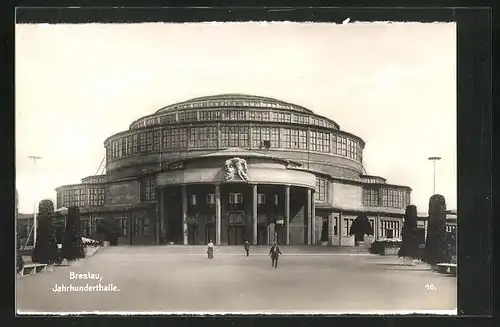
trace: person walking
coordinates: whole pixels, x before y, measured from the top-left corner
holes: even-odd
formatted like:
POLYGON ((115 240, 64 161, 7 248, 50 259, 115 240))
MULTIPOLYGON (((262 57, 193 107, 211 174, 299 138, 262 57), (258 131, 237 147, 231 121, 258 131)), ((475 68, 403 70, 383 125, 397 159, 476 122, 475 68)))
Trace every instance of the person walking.
POLYGON ((279 256, 280 255, 282 254, 278 245, 277 246, 277 242, 274 242, 269 252, 269 254, 271 257, 272 263, 272 267, 277 268, 279 256))
POLYGON ((213 240, 210 240, 207 246, 209 247, 207 249, 208 259, 213 259, 214 249, 214 245, 212 241, 213 240))
POLYGON ((248 258, 249 255, 250 245, 248 241, 245 241, 244 246, 245 253, 248 258))

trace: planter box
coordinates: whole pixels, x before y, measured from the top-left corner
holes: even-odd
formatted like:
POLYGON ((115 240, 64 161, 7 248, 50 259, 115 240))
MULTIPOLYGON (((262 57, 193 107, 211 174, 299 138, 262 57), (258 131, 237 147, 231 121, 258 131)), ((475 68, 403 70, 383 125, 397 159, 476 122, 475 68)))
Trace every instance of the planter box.
POLYGON ((400 249, 399 247, 383 247, 381 253, 379 254, 384 255, 391 255, 391 256, 395 255, 397 256, 400 249))

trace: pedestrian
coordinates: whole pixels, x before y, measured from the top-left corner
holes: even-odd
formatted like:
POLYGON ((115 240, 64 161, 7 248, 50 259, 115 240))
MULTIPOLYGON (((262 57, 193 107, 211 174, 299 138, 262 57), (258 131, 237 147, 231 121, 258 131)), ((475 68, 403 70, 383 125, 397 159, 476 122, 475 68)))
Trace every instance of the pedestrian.
POLYGON ((213 259, 214 249, 214 245, 211 239, 208 244, 207 253, 208 255, 208 259, 213 259))
POLYGON ((249 255, 250 245, 248 241, 245 241, 244 246, 245 253, 248 258, 249 255))
POLYGON ((282 254, 278 245, 277 246, 277 242, 274 242, 269 252, 270 255, 272 260, 272 267, 277 268, 278 263, 279 255, 282 254))

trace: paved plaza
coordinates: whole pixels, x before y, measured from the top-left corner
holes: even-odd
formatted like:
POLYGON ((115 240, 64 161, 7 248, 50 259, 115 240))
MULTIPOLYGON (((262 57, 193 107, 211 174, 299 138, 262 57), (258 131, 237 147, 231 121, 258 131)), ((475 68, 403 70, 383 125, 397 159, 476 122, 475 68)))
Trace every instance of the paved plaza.
POLYGON ((17 278, 17 308, 19 312, 125 312, 208 312, 319 313, 342 312, 419 310, 452 310, 457 307, 456 298, 457 289, 456 278, 438 274, 429 270, 425 265, 403 266, 397 257, 386 257, 350 250, 314 247, 282 247, 282 255, 277 269, 272 268, 267 246, 253 248, 249 257, 244 256, 242 247, 217 247, 214 260, 208 260, 203 246, 118 246, 99 250, 94 256, 69 266, 31 276, 17 278), (55 284, 74 287, 99 284, 102 291, 54 292, 55 284), (69 279, 74 274, 99 275, 99 280, 83 280, 69 279), (116 291, 104 291, 106 287, 116 291))

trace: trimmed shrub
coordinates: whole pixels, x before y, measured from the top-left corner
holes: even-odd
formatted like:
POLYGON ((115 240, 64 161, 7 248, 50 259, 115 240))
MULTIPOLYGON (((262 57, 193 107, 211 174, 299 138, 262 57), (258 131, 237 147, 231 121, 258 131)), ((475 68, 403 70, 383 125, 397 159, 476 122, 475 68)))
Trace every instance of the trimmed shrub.
POLYGON ((402 246, 402 241, 398 240, 383 240, 381 241, 376 241, 371 244, 370 249, 370 253, 375 254, 381 254, 384 248, 389 248, 387 247, 393 248, 397 248, 402 246))
POLYGON ((408 205, 406 209, 404 222, 402 232, 402 245, 398 254, 398 257, 405 257, 409 258, 416 259, 420 258, 420 254, 418 241, 417 230, 417 209, 415 205, 408 205))
POLYGON ((352 237, 353 234, 355 236, 355 240, 356 242, 361 241, 359 242, 364 241, 364 236, 367 235, 373 235, 373 229, 371 224, 368 218, 365 214, 361 214, 354 220, 351 226, 349 233, 352 237))
POLYGON ((422 261, 432 265, 439 263, 448 263, 451 261, 451 257, 449 245, 447 238, 446 227, 446 207, 445 198, 441 195, 437 194, 432 196, 429 201, 429 210, 427 236, 426 243, 422 258, 422 261))
POLYGON ((21 241, 18 235, 17 239, 16 250, 16 270, 18 274, 23 268, 24 266, 24 261, 22 257, 21 248, 21 241))
POLYGON ((38 224, 37 229, 37 238, 34 250, 32 256, 33 263, 51 264, 60 262, 60 257, 57 245, 54 221, 55 214, 54 213, 54 203, 50 200, 43 200, 39 203, 39 207, 37 219, 38 224))
POLYGON ((78 207, 68 207, 68 212, 66 220, 66 228, 64 236, 64 240, 62 248, 62 257, 70 261, 81 258, 85 258, 84 246, 82 240, 80 232, 79 215, 79 211, 78 207))

